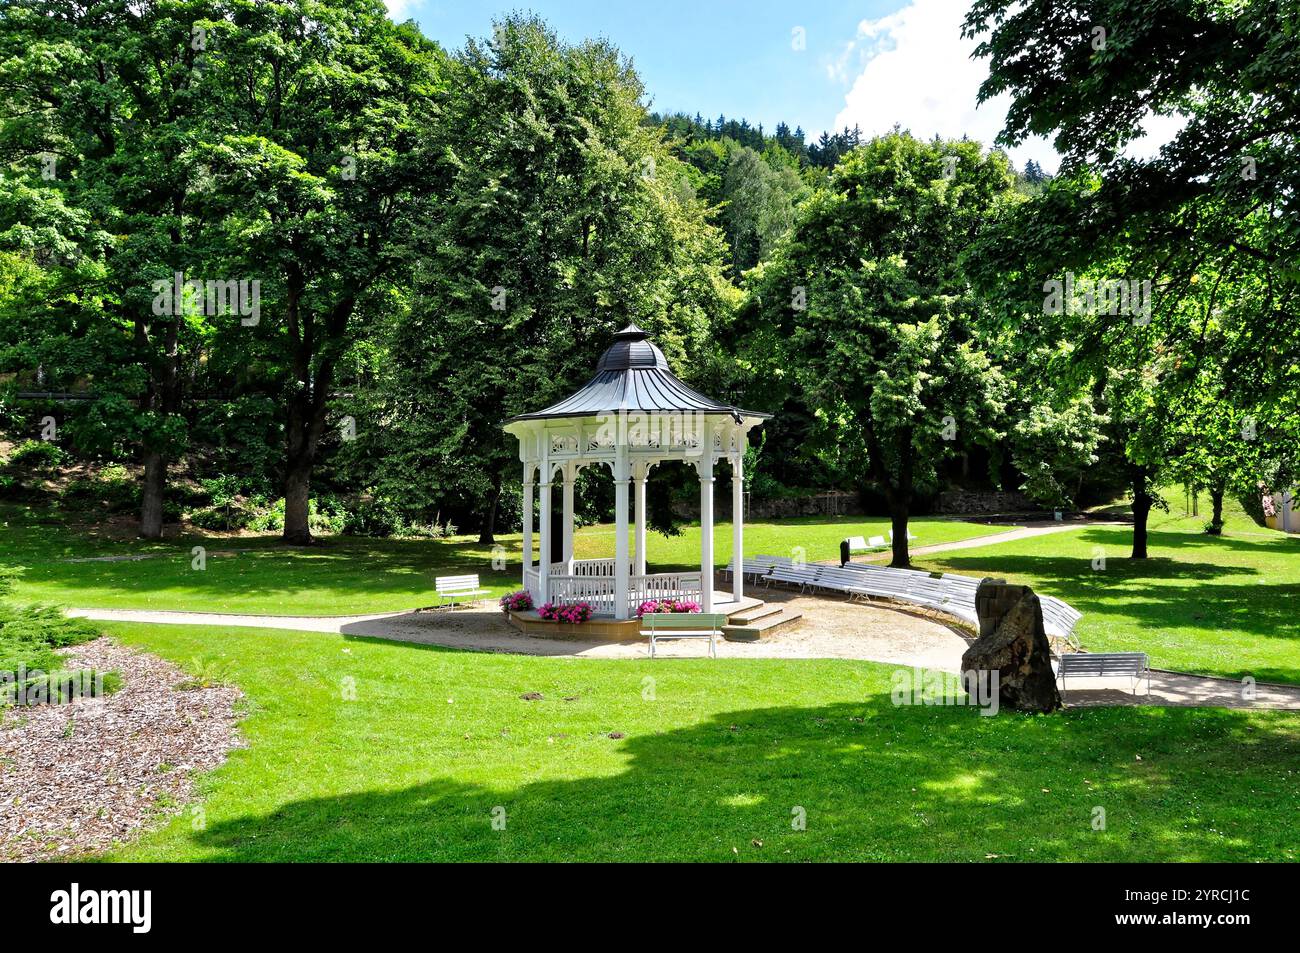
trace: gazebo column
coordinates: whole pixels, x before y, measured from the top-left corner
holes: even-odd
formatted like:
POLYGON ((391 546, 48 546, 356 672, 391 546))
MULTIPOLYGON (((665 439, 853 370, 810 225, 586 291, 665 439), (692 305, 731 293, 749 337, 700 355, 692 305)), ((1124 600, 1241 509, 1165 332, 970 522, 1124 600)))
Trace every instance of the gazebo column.
POLYGON ((634 497, 635 575, 642 576, 646 575, 646 484, 650 464, 646 462, 639 462, 633 467, 634 497))
POLYGON ((566 574, 573 575, 574 545, 574 492, 577 469, 575 465, 566 463, 563 468, 563 524, 562 551, 566 574))
POLYGON ((529 573, 532 568, 534 499, 533 464, 524 464, 522 511, 522 543, 523 557, 522 582, 525 590, 529 590, 529 573))
POLYGON ((732 517, 733 523, 732 590, 734 602, 740 603, 743 594, 743 457, 737 453, 731 457, 732 473, 732 517))
POLYGON ((711 449, 705 449, 704 456, 697 464, 700 480, 701 540, 701 610, 705 613, 712 612, 713 600, 713 561, 714 557, 713 540, 713 453, 711 449))
POLYGON ((539 605, 550 601, 549 587, 552 521, 551 514, 551 470, 548 453, 543 452, 539 485, 540 509, 539 591, 538 600, 539 605))
POLYGON ((628 448, 624 442, 617 445, 614 469, 616 525, 615 581, 614 587, 615 619, 629 619, 629 580, 628 500, 629 467, 628 448))

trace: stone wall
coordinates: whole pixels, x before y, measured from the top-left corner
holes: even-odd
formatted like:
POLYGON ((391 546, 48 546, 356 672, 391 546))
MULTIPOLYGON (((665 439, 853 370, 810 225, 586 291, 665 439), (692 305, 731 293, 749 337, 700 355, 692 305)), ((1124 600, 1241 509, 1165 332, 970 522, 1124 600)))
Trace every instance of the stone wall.
POLYGON ((1043 510, 1042 506, 1036 505, 1023 494, 1018 492, 951 490, 940 493, 935 503, 935 512, 947 514, 995 514, 1043 510))

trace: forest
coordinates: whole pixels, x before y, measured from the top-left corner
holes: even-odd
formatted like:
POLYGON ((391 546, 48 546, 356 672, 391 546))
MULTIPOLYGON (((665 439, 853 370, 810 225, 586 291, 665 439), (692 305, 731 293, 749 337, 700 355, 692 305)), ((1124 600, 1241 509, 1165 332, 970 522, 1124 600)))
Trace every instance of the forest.
MULTIPOLYGON (((100 2, 14 0, 0 14, 0 435, 0 496, 126 526, 148 539, 183 528, 272 531, 299 545, 320 534, 493 536, 519 527, 520 465, 503 420, 558 399, 585 382, 612 333, 631 322, 649 330, 683 380, 718 398, 775 415, 749 450, 746 480, 752 502, 844 490, 902 530, 946 488, 1018 491, 1046 511, 1132 501, 1134 557, 1145 556, 1146 516, 1172 489, 1205 497, 1208 533, 1220 530, 1225 497, 1261 521, 1274 493, 1294 485, 1300 439, 1300 340, 1295 317, 1300 241, 1295 24, 1274 1, 1187 5, 1109 0, 1107 19, 1126 39, 1098 50, 1067 3, 976 0, 964 26, 990 69, 981 96, 1011 95, 1007 124, 997 143, 919 138, 906 129, 807 134, 782 122, 771 133, 741 118, 654 114, 631 62, 608 40, 565 41, 539 17, 516 13, 454 50, 388 18, 379 0, 100 2), (1129 156, 1145 116, 1179 114, 1184 124, 1154 159, 1129 156), (1056 173, 1012 166, 1006 151, 1031 135, 1050 135, 1062 161, 1056 173), (1036 23, 1051 15, 1077 27, 1078 42, 1032 43, 1036 23)), ((693 491, 670 472, 650 481, 654 528, 672 534, 693 491)), ((610 486, 584 473, 577 506, 584 523, 609 518, 610 486)))

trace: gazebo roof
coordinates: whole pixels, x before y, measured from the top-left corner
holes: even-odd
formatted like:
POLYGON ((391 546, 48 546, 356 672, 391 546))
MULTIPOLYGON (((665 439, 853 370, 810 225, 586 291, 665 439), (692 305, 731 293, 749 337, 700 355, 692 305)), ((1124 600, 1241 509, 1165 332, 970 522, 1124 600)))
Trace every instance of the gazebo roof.
POLYGON ((614 336, 614 342, 601 356, 595 376, 576 392, 543 410, 516 416, 507 422, 560 418, 597 416, 619 412, 636 413, 670 412, 681 413, 726 414, 738 420, 743 417, 766 418, 771 415, 746 410, 714 400, 688 387, 672 373, 662 352, 648 337, 648 333, 632 323, 614 336))

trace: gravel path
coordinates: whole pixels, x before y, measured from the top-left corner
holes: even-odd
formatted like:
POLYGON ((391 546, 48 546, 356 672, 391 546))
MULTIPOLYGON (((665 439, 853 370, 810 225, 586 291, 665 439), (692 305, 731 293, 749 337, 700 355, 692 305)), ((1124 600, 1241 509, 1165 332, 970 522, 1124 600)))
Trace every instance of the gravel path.
MULTIPOLYGON (((755 642, 719 642, 719 658, 858 659, 895 665, 957 672, 968 640, 958 627, 900 608, 855 604, 842 599, 765 589, 762 597, 803 613, 804 619, 755 642)), ((236 626, 309 631, 430 644, 470 650, 556 657, 641 658, 647 655, 646 643, 526 635, 513 628, 495 606, 338 617, 286 617, 127 610, 69 610, 73 614, 93 619, 168 624, 236 626)), ((1072 706, 1127 704, 1300 709, 1300 687, 1258 684, 1254 699, 1244 698, 1238 682, 1180 673, 1153 672, 1150 694, 1132 695, 1127 680, 1076 679, 1068 688, 1067 702, 1072 706)), ((702 641, 668 643, 660 658, 707 656, 707 647, 702 641)))
MULTIPOLYGON (((944 543, 909 547, 910 556, 915 556, 947 551, 975 548, 1022 539, 1070 531, 1088 527, 1126 525, 1118 522, 1089 520, 1068 522, 1044 521, 1028 522, 1023 526, 1004 532, 944 543)), ((892 558, 891 553, 886 549, 881 551, 853 558, 855 562, 871 562, 886 561, 892 558)), ((826 562, 839 563, 835 560, 826 562)))

